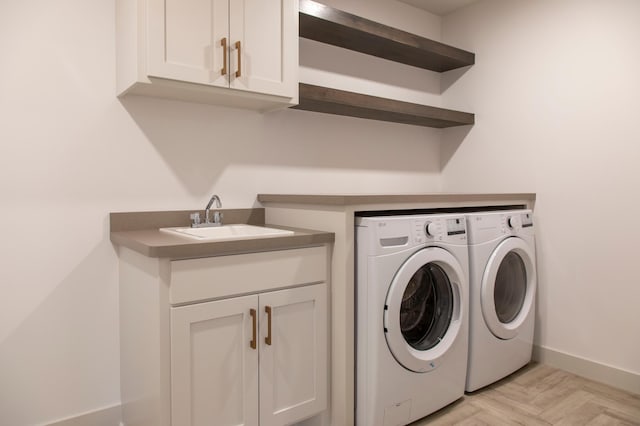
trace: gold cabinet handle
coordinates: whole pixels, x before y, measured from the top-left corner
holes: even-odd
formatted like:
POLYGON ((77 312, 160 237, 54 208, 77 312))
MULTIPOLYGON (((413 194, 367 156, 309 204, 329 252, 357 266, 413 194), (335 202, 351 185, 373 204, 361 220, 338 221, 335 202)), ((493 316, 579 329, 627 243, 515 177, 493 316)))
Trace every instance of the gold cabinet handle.
POLYGON ((256 349, 257 345, 257 313, 255 309, 250 309, 250 314, 252 318, 252 339, 250 342, 250 346, 252 349, 256 349))
POLYGON ((238 63, 238 68, 235 74, 236 77, 240 77, 241 75, 241 42, 239 41, 238 40, 235 44, 235 47, 237 50, 238 57, 237 55, 238 63))
POLYGON ((265 306, 265 311, 267 314, 268 326, 267 335, 265 339, 265 343, 268 345, 272 345, 272 308, 269 306, 265 306))
POLYGON ((222 76, 227 74, 227 39, 226 37, 221 39, 221 45, 223 49, 223 66, 221 70, 221 71, 222 76))

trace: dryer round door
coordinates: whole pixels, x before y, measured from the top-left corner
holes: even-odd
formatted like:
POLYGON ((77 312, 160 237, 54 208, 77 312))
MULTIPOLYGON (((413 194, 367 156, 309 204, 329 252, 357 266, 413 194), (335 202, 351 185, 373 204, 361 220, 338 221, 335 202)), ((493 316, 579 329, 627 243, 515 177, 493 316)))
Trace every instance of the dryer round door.
POLYGON ((394 358, 407 369, 416 372, 426 372, 435 369, 447 351, 454 343, 460 331, 464 314, 462 309, 463 303, 462 298, 467 296, 463 286, 467 285, 461 266, 454 256, 446 250, 436 247, 429 247, 416 252, 402 265, 395 275, 388 291, 384 309, 384 333, 389 348, 394 358))
POLYGON ((514 338, 517 334, 528 316, 533 310, 536 286, 535 257, 533 251, 525 241, 516 237, 510 237, 501 242, 493 252, 488 261, 483 275, 481 287, 481 308, 485 322, 490 331, 497 337, 505 340, 514 338))

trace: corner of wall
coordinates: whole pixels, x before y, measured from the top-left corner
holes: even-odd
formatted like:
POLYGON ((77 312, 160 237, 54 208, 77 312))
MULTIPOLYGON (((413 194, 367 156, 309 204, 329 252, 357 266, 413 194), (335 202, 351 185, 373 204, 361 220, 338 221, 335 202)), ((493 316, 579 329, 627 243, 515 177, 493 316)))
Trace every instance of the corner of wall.
POLYGON ((640 375, 635 373, 565 353, 541 346, 534 345, 532 360, 558 368, 591 380, 595 381, 636 394, 640 395, 640 375))

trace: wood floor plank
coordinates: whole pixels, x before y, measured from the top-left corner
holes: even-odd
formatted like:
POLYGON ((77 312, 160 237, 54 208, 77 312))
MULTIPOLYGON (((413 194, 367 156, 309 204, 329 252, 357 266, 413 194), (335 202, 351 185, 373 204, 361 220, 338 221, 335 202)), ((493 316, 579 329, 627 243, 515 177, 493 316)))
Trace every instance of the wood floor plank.
POLYGON ((524 425, 547 426, 550 424, 545 421, 532 414, 520 412, 519 409, 511 405, 498 400, 490 396, 484 395, 477 395, 472 402, 472 404, 481 409, 481 413, 488 413, 498 418, 505 419, 509 425, 517 424, 524 425))
POLYGON ((593 420, 604 412, 604 408, 596 403, 589 401, 584 404, 573 411, 567 413, 558 421, 555 424, 559 426, 582 426, 593 420))
POLYGON ((535 394, 530 387, 523 386, 517 383, 513 382, 506 382, 499 387, 493 388, 493 390, 502 394, 513 400, 521 403, 530 404, 532 399, 535 394))
POLYGON ((513 419, 506 419, 497 415, 493 413, 485 412, 480 412, 475 416, 474 420, 476 419, 481 421, 485 424, 492 426, 513 426, 513 419))
POLYGON ((446 425, 465 426, 492 426, 492 424, 491 423, 487 423, 478 417, 474 417, 472 418, 468 418, 460 422, 456 423, 449 423, 446 425))
POLYGON ((556 405, 558 401, 563 400, 576 391, 577 386, 571 382, 571 378, 564 372, 558 370, 558 372, 551 375, 544 379, 540 383, 536 383, 533 387, 532 391, 535 395, 532 401, 532 404, 544 410, 546 410, 556 405))
POLYGON ((541 381, 548 376, 557 372, 558 370, 543 364, 531 363, 509 376, 505 381, 518 383, 524 386, 528 387, 541 381))
POLYGON ((579 387, 596 395, 611 399, 630 406, 636 407, 640 407, 640 394, 633 394, 620 389, 615 388, 605 384, 596 382, 579 376, 575 376, 574 380, 579 387))
POLYGON ((607 414, 622 420, 632 422, 638 422, 640 425, 640 406, 635 406, 602 396, 599 396, 594 399, 598 404, 606 408, 607 414))
POLYGON ((511 392, 505 392, 503 388, 499 388, 497 389, 489 390, 482 395, 482 398, 490 399, 498 405, 511 408, 510 409, 515 413, 527 416, 538 416, 543 412, 540 408, 523 399, 517 400, 511 392))
POLYGON ((431 415, 412 424, 411 426, 509 426, 513 425, 536 426, 558 425, 563 426, 640 426, 640 395, 627 392, 577 376, 571 373, 540 364, 533 363, 508 377, 485 388, 466 395, 457 402, 431 415))
POLYGON ((585 424, 585 426, 630 426, 637 425, 637 423, 631 423, 620 420, 605 413, 603 413, 595 418, 591 421, 585 424))
POLYGON ((561 421, 565 417, 571 413, 574 413, 587 403, 593 399, 593 395, 584 391, 579 390, 577 391, 568 393, 562 398, 543 412, 540 416, 551 424, 555 424, 561 421))

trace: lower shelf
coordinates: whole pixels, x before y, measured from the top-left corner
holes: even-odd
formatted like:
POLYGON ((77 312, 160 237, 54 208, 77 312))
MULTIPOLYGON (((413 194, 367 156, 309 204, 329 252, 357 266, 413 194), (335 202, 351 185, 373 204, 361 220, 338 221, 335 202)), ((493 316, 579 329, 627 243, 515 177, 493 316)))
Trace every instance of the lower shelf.
POLYGON ((437 128, 444 128, 474 124, 474 114, 389 99, 308 84, 299 83, 299 104, 291 108, 296 109, 384 121, 437 128))

